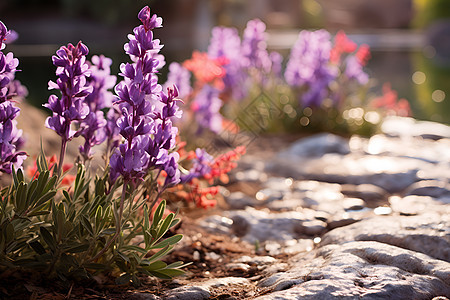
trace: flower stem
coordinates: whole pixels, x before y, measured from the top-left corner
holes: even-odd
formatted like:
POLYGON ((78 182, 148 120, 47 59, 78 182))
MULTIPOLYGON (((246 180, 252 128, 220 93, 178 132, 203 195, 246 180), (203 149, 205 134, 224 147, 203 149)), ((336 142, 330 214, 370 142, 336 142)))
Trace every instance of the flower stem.
POLYGON ((111 245, 117 238, 119 235, 121 231, 122 224, 122 220, 124 205, 125 200, 126 196, 126 189, 128 182, 124 180, 123 186, 120 204, 118 217, 116 220, 116 231, 114 235, 107 243, 102 250, 89 261, 95 261, 101 257, 108 249, 111 245))
POLYGON ((60 178, 62 174, 62 169, 65 153, 66 152, 67 140, 63 138, 61 142, 61 146, 60 155, 58 166, 57 174, 58 178, 60 178))

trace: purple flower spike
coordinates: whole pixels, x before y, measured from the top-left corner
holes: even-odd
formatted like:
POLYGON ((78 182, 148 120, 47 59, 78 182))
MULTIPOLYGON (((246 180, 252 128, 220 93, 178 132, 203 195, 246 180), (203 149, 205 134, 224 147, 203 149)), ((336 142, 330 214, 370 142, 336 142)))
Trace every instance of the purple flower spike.
POLYGON ((199 125, 203 128, 207 128, 216 133, 219 133, 222 129, 222 116, 220 113, 220 109, 222 105, 222 102, 219 97, 219 91, 213 87, 209 85, 205 85, 199 93, 192 104, 192 109, 195 113, 195 117, 199 125))
MULTIPOLYGON (((0 174, 5 173, 11 173, 13 164, 16 169, 21 167, 23 162, 26 157, 26 153, 18 150, 23 145, 22 131, 17 129, 17 121, 15 120, 21 110, 14 106, 13 102, 10 101, 13 96, 17 96, 21 86, 19 82, 14 80, 16 69, 19 63, 18 59, 14 58, 12 53, 5 54, 0 51, 0 174)), ((10 32, 4 24, 0 20, 0 50, 5 48, 5 42, 10 34, 10 32)))
POLYGON ((49 128, 54 130, 61 137, 64 142, 70 141, 75 136, 76 132, 71 129, 71 123, 82 121, 89 113, 89 108, 84 99, 92 92, 93 87, 88 84, 86 79, 91 73, 88 65, 85 60, 85 57, 88 53, 88 48, 80 42, 75 46, 69 44, 60 48, 52 58, 54 64, 57 68, 56 73, 58 77, 57 82, 49 81, 49 89, 59 89, 61 92, 61 99, 52 94, 48 99, 48 103, 43 105, 53 111, 53 116, 47 118, 46 125, 49 128))
POLYGON ((247 67, 252 67, 268 72, 270 71, 271 62, 267 51, 266 36, 265 31, 266 27, 264 23, 258 19, 256 19, 248 22, 246 27, 244 31, 242 45, 242 53, 244 57, 247 67))
MULTIPOLYGON (((131 59, 133 63, 122 64, 120 68, 124 80, 115 86, 115 90, 118 97, 114 104, 119 105, 122 116, 117 119, 117 125, 120 133, 125 140, 124 144, 120 145, 110 159, 111 173, 110 181, 114 181, 121 175, 125 182, 138 183, 148 171, 155 169, 164 170, 167 174, 165 187, 179 181, 178 158, 174 153, 170 153, 175 148, 175 138, 178 131, 172 124, 172 119, 181 117, 181 112, 178 108, 177 103, 178 91, 176 87, 167 87, 167 94, 162 91, 162 87, 158 84, 157 71, 164 63, 164 57, 158 53, 162 46, 158 40, 154 40, 152 30, 162 26, 162 19, 155 15, 151 15, 149 7, 144 7, 137 16, 143 24, 133 29, 133 34, 128 36, 129 42, 125 44, 124 49, 131 59)), ((108 130, 112 130, 109 125, 108 130)))
POLYGON ((318 30, 313 32, 307 31, 301 31, 297 40, 291 52, 284 76, 288 84, 295 87, 304 86, 308 87, 307 92, 303 95, 302 100, 303 105, 308 106, 319 106, 322 102, 328 93, 327 89, 329 84, 337 75, 337 70, 329 65, 330 52, 331 48, 330 34, 325 30, 318 30))
POLYGON ((361 84, 363 85, 368 83, 369 79, 369 78, 368 74, 363 71, 363 67, 359 61, 355 56, 348 56, 346 60, 346 67, 344 73, 349 79, 353 79, 357 81, 361 84))
POLYGON ((244 58, 241 49, 241 41, 237 31, 235 28, 217 27, 212 29, 212 34, 208 50, 208 55, 212 58, 216 58, 225 57, 230 62, 224 66, 226 74, 223 80, 225 87, 225 93, 231 93, 234 99, 241 100, 245 98, 247 94, 247 89, 245 83, 246 76, 245 69, 248 63, 244 58))

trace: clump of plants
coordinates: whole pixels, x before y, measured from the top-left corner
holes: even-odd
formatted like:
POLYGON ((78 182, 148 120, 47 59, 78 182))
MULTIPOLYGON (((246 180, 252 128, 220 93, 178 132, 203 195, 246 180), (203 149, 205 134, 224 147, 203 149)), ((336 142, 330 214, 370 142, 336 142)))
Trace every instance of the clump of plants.
MULTIPOLYGON (((81 42, 62 46, 52 58, 58 80, 49 82, 49 88, 56 91, 44 106, 52 112, 44 124, 62 138, 59 157, 46 158, 43 148, 34 166, 24 172, 21 165, 28 155, 19 149, 23 143, 15 119, 20 110, 14 105, 14 97, 19 95, 14 76, 19 61, 11 53, 5 54, 0 50, 0 175, 11 174, 13 184, 2 188, 0 207, 0 269, 36 271, 48 278, 56 278, 64 282, 89 278, 97 274, 107 274, 115 277, 118 284, 132 283, 136 285, 140 283, 139 276, 145 275, 168 279, 182 274, 186 263, 178 262, 167 264, 162 260, 183 237, 179 234, 168 234, 180 221, 176 214, 165 209, 168 195, 182 190, 184 184, 194 185, 193 180, 210 179, 222 176, 232 168, 220 169, 226 160, 234 162, 237 156, 213 159, 205 152, 196 156, 193 163, 188 164, 190 170, 182 167, 179 152, 183 145, 177 140, 178 129, 174 122, 182 116, 178 88, 174 85, 162 87, 158 82, 158 69, 164 65, 160 41, 154 38, 154 30, 162 26, 162 19, 150 13, 149 7, 144 7, 137 15, 142 24, 135 28, 124 48, 131 61, 120 65, 120 81, 110 73, 111 60, 103 56, 94 56, 88 61, 89 48, 81 42), (79 158, 76 164, 65 164, 66 150, 72 140, 80 136, 85 139, 79 150, 79 158), (105 167, 96 171, 89 167, 95 151, 102 148, 105 167), (68 172, 71 168, 77 169, 74 176, 68 172), (114 87, 115 94, 108 91, 114 87)), ((201 200, 190 199, 205 208, 206 195, 215 194, 212 190, 208 193, 190 188, 191 198, 196 192, 201 200)), ((0 21, 0 44, 3 51, 10 32, 0 21)))
POLYGON ((187 100, 184 105, 188 111, 197 112, 186 116, 197 131, 208 130, 215 132, 243 129, 253 132, 308 131, 329 131, 344 134, 356 133, 369 135, 374 133, 383 116, 393 114, 404 115, 410 113, 408 102, 401 101, 402 111, 391 108, 397 104, 385 103, 371 98, 369 90, 373 83, 365 69, 366 64, 370 58, 370 51, 367 45, 358 45, 352 41, 341 30, 333 38, 327 30, 301 31, 285 62, 278 52, 269 52, 267 48, 267 36, 264 23, 257 19, 249 21, 241 39, 236 28, 214 27, 207 53, 194 52, 191 58, 181 64, 173 63, 169 66, 168 83, 177 83, 187 100), (191 73, 194 79, 191 85, 191 73))

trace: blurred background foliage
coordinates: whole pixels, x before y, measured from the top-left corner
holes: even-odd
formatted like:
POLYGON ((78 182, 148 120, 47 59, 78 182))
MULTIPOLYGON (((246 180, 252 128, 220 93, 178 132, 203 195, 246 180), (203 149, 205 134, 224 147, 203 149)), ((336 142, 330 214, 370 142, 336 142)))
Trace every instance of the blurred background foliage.
MULTIPOLYGON (((164 27, 155 33, 165 46, 163 51, 168 62, 186 60, 195 48, 205 52, 209 40, 211 27, 219 25, 237 27, 241 32, 248 20, 258 17, 267 24, 269 35, 269 49, 278 51, 286 56, 301 29, 325 28, 334 34, 340 29, 344 29, 351 39, 359 43, 368 43, 372 50, 372 59, 369 64, 370 75, 378 80, 370 92, 380 94, 382 83, 391 82, 393 89, 398 91, 400 97, 409 99, 414 113, 418 118, 450 123, 450 84, 450 1, 442 0, 244 0, 94 0, 1 0, 0 5, 0 16, 8 27, 17 31, 21 37, 15 44, 8 46, 7 50, 13 51, 20 60, 20 68, 24 71, 16 75, 30 90, 29 101, 38 106, 48 98, 47 81, 55 77, 50 57, 60 45, 70 42, 75 43, 81 39, 89 46, 92 54, 103 53, 114 60, 112 72, 117 74, 120 63, 127 60, 122 48, 131 27, 137 24, 136 13, 142 6, 149 5, 153 11, 164 18, 164 27)), ((167 72, 165 68, 161 73, 163 81, 167 72)))

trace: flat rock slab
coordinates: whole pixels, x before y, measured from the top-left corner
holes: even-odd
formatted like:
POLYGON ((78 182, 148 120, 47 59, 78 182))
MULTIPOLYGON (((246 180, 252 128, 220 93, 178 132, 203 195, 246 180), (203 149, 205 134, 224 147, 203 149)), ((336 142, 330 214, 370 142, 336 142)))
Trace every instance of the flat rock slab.
POLYGON ((366 219, 354 224, 332 230, 325 234, 322 238, 321 245, 337 244, 341 245, 351 241, 377 241, 386 244, 392 245, 426 254, 434 258, 450 262, 450 215, 429 212, 422 215, 412 216, 380 216, 366 219))
POLYGON ((299 255, 291 259, 291 269, 285 272, 275 274, 259 282, 259 287, 270 288, 273 292, 267 295, 256 298, 261 300, 280 299, 429 299, 450 294, 450 263, 434 259, 426 255, 397 247, 375 242, 350 242, 342 245, 332 245, 324 246, 317 250, 314 258, 299 255))

